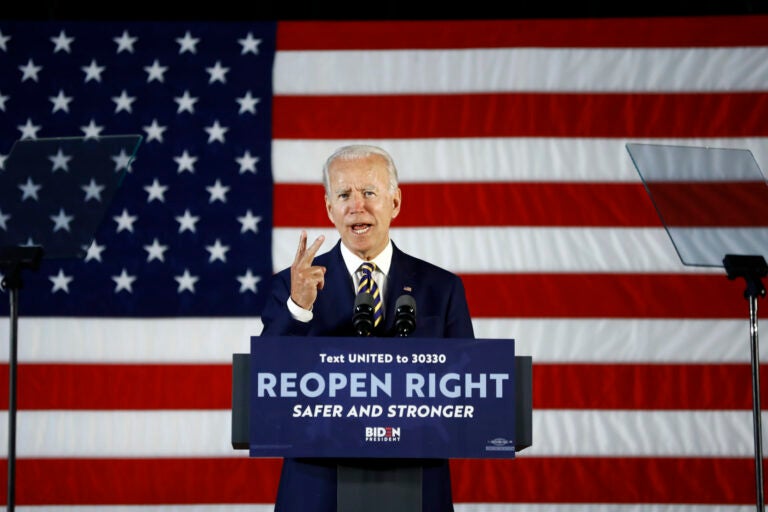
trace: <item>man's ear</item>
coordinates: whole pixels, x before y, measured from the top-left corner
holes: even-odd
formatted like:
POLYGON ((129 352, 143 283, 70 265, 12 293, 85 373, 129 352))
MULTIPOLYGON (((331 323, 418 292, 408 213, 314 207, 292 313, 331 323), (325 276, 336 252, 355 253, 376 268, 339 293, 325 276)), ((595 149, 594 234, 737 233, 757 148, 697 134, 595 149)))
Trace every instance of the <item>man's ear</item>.
POLYGON ((393 208, 392 217, 393 219, 397 217, 400 211, 402 198, 401 189, 398 187, 393 197, 393 208))
POLYGON ((328 196, 326 194, 325 197, 325 206, 328 217, 332 224, 334 224, 334 221, 332 217, 331 212, 332 206, 328 196))

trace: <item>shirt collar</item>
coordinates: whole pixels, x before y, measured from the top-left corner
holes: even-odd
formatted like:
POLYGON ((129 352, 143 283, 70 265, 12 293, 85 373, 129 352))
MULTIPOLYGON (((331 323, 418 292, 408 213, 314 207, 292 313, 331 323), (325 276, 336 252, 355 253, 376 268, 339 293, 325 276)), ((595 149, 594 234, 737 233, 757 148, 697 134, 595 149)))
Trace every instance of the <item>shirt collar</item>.
MULTIPOLYGON (((372 261, 384 275, 388 275, 391 263, 393 252, 392 244, 390 240, 380 254, 375 257, 372 261)), ((353 253, 341 242, 340 246, 343 259, 350 275, 355 275, 360 266, 365 260, 363 260, 353 253)))

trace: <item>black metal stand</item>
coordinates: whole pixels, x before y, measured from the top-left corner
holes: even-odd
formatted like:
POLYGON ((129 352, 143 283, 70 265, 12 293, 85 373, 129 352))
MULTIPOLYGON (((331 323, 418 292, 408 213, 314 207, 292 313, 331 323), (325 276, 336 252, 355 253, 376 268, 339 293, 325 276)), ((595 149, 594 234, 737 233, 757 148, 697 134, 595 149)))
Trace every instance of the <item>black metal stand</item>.
POLYGON ((756 491, 756 504, 758 512, 764 512, 763 470, 762 459, 763 452, 762 445, 759 362, 758 325, 758 298, 765 297, 766 291, 761 279, 768 274, 768 266, 763 256, 733 255, 725 255, 723 262, 728 278, 732 280, 741 277, 746 280, 747 286, 744 292, 744 296, 749 302, 750 345, 751 349, 752 384, 755 457, 756 491))
POLYGON ((15 507, 15 470, 16 448, 16 406, 18 327, 18 308, 19 290, 24 286, 21 274, 23 270, 28 269, 34 271, 38 270, 43 254, 43 247, 33 246, 19 247, 0 248, 0 269, 7 273, 2 282, 3 288, 9 290, 10 304, 9 389, 8 424, 8 460, 7 511, 12 512, 15 507))

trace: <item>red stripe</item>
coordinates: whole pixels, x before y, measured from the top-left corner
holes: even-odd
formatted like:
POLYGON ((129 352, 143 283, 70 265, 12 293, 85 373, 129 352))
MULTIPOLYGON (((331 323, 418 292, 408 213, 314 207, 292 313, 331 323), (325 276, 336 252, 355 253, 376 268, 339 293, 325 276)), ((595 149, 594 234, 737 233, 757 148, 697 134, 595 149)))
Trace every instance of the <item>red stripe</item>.
MULTIPOLYGON (((650 188, 653 202, 641 183, 481 182, 477 183, 405 183, 400 186, 407 204, 394 223, 395 227, 496 226, 658 227, 662 224, 654 204, 662 214, 667 225, 695 227, 750 227, 768 226, 768 189, 764 182, 719 183, 651 183, 650 188), (472 205, 472 208, 445 208, 445 205, 472 205)), ((321 184, 279 183, 274 186, 274 226, 278 228, 289 227, 325 227, 330 224, 323 204, 324 190, 321 184), (318 208, 293 208, 294 204, 310 205, 315 203, 318 208)))
MULTIPOLYGON (((747 364, 626 364, 553 364, 537 363, 533 361, 533 409, 634 409, 689 410, 745 410, 752 408, 751 377, 751 366, 747 364)), ((761 400, 763 408, 768 405, 768 399, 764 396, 768 389, 768 383, 761 381, 761 400)))
MULTIPOLYGON (((726 410, 751 410, 751 367, 747 364, 649 364, 541 363, 534 360, 533 373, 533 405, 535 409, 591 409, 726 410)), ((141 367, 131 364, 79 364, 25 363, 18 366, 18 409, 24 410, 231 410, 231 365, 200 365, 152 364, 141 367)), ((0 365, 0 409, 8 410, 8 364, 0 365)), ((762 408, 768 408, 768 382, 764 378, 761 382, 762 408)))
POLYGON ((768 135, 768 92, 746 93, 621 93, 603 94, 541 93, 410 95, 308 96, 275 96, 273 100, 273 135, 275 139, 379 139, 487 137, 740 137, 768 135))
POLYGON ((754 461, 750 459, 718 458, 593 458, 575 457, 549 458, 525 458, 525 451, 517 459, 505 461, 473 460, 454 460, 451 465, 455 501, 487 503, 495 502, 530 503, 621 503, 754 504, 754 461))
MULTIPOLYGON (((393 227, 499 226, 661 227, 661 222, 644 187, 638 183, 539 183, 520 182, 516 183, 462 183, 400 184, 406 206, 394 222, 393 227), (471 207, 446 208, 445 205, 471 205, 471 207)), ((323 202, 324 193, 322 185, 281 183, 274 186, 274 226, 278 228, 289 227, 326 227, 330 225, 323 202), (295 204, 309 205, 316 204, 315 208, 294 208, 295 204)))
POLYGON ((748 303, 742 296, 747 284, 742 280, 729 281, 724 275, 676 274, 522 274, 462 274, 472 317, 477 318, 523 317, 528 318, 678 318, 683 319, 748 318, 748 303))
POLYGON ((753 182, 695 182, 675 183, 653 182, 648 184, 648 188, 653 198, 654 203, 663 217, 666 225, 678 227, 708 226, 713 227, 753 227, 768 226, 768 188, 765 181, 753 182))
MULTIPOLYGON (((139 505, 227 503, 269 503, 274 501, 282 462, 280 459, 232 458, 91 459, 18 459, 16 465, 16 505, 139 505)), ((0 487, 4 504, 7 493, 7 465, 3 463, 0 472, 3 481, 0 487)))
MULTIPOLYGON (((747 458, 642 458, 528 457, 522 452, 515 460, 451 460, 455 502, 560 503, 684 503, 746 505, 754 502, 754 460, 747 458)), ((272 503, 275 498, 281 460, 236 458, 216 459, 183 458, 179 459, 18 459, 16 466, 16 504, 21 506, 42 505, 140 505, 223 503, 272 503)), ((0 467, 0 491, 3 501, 7 495, 7 466, 4 462, 0 467)))
MULTIPOLYGON (((102 410, 119 409, 123 410, 198 409, 231 409, 232 374, 231 365, 227 364, 72 364, 25 364, 19 364, 17 375, 18 409, 44 410, 51 409, 78 410, 102 410)), ((8 409, 8 364, 0 365, 0 407, 8 409)))
POLYGON ((346 50, 477 48, 520 47, 681 47, 758 46, 768 44, 768 16, 721 16, 717 17, 695 17, 612 19, 556 19, 487 21, 483 20, 449 21, 284 22, 278 23, 277 51, 296 50, 346 50))

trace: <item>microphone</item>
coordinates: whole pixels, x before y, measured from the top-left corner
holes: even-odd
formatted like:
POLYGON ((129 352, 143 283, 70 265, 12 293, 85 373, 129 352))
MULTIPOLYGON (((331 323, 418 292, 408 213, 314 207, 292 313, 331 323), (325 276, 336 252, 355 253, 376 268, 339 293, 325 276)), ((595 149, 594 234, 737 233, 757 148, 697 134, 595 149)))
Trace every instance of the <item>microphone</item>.
POLYGON ((370 336, 374 326, 373 321, 374 300, 372 295, 368 292, 358 293, 355 299, 352 321, 357 336, 370 336))
POLYGON ((406 337, 414 331, 416 326, 416 303, 414 298, 410 295, 404 294, 397 299, 395 309, 395 330, 398 337, 406 337))

